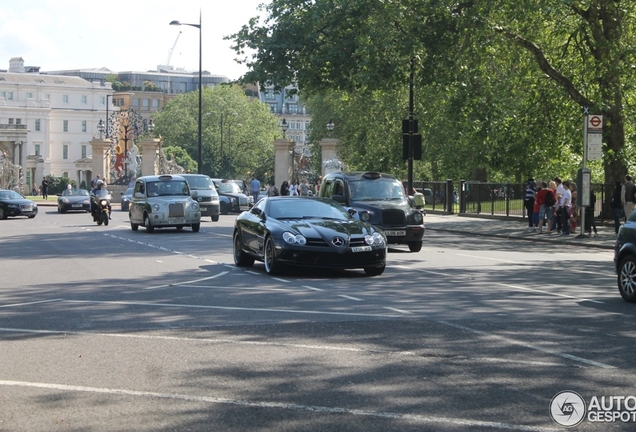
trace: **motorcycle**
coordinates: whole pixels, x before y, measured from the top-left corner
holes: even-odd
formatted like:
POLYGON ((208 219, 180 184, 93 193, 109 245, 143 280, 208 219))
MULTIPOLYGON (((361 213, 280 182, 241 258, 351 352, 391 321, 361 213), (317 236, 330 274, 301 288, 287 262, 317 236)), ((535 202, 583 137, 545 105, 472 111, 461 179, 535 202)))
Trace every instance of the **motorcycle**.
POLYGON ((110 193, 105 189, 98 189, 91 193, 92 205, 93 203, 92 211, 93 221, 97 223, 97 225, 102 225, 102 222, 106 226, 108 226, 110 218, 111 212, 111 202, 112 198, 110 193))

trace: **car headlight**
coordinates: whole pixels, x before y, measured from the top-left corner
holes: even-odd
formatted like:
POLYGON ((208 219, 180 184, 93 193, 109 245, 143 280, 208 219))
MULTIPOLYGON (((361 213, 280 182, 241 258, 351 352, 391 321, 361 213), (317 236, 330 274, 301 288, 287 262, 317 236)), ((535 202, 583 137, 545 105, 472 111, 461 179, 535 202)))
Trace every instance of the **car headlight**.
POLYGON ((199 210, 199 206, 198 202, 194 201, 193 201, 191 205, 191 209, 195 211, 198 211, 199 210))
POLYGON ((70 201, 69 202, 68 198, 61 198, 61 201, 66 204, 68 204, 70 201))
POLYGON ((361 221, 368 222, 371 218, 372 214, 370 212, 366 211, 362 211, 360 212, 359 213, 359 217, 361 221))
POLYGON ((160 205, 158 204, 154 204, 152 205, 152 209, 154 212, 158 212, 160 209, 160 205))
POLYGON ((293 235, 295 234, 289 232, 285 232, 284 231, 283 236, 284 241, 290 244, 294 244, 305 245, 307 241, 305 237, 299 234, 297 235, 293 235))
POLYGON ((384 239, 382 235, 378 232, 374 232, 373 234, 365 236, 365 242, 369 245, 380 245, 384 243, 384 239))
POLYGON ((217 203, 219 202, 219 198, 217 197, 212 197, 211 200, 212 203, 217 203))
POLYGON ((411 216, 414 223, 419 225, 420 224, 423 222, 423 215, 419 212, 414 212, 411 216))
POLYGON ((236 199, 238 198, 230 198, 230 202, 234 204, 235 202, 236 204, 238 200, 236 199))

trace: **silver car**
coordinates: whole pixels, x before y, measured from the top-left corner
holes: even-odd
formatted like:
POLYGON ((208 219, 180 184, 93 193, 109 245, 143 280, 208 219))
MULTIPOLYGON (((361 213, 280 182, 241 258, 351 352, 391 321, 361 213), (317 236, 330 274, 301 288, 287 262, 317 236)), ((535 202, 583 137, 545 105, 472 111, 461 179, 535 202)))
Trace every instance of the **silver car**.
POLYGON ((201 213, 199 204, 191 198, 191 194, 187 181, 183 177, 176 175, 161 175, 159 176, 146 176, 140 177, 136 180, 129 210, 131 229, 135 232, 140 225, 144 226, 147 232, 153 232, 155 228, 176 227, 179 231, 185 226, 190 226, 194 232, 200 231, 201 213))

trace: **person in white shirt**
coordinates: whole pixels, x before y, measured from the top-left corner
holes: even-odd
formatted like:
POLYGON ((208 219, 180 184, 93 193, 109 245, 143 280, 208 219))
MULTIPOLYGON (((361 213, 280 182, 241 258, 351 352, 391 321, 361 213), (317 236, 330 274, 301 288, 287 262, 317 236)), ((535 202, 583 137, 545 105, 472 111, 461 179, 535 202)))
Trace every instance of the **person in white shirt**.
POLYGON ((563 228, 562 223, 563 218, 561 209, 562 205, 562 200, 564 192, 564 188, 561 179, 555 176, 554 181, 556 184, 556 202, 555 207, 556 221, 556 225, 557 233, 561 233, 563 228))
POLYGON ((566 180, 563 184, 564 191, 561 200, 561 205, 562 213, 561 211, 562 221, 562 235, 570 235, 570 214, 572 202, 572 195, 570 189, 570 182, 566 180))

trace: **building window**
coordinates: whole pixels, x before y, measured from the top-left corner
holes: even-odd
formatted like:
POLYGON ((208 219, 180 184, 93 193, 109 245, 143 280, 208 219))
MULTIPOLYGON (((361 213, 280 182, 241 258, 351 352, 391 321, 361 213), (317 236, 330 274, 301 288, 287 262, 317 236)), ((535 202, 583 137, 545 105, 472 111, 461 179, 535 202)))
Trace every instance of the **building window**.
POLYGON ((35 144, 35 155, 40 155, 40 144, 35 144))
POLYGON ((87 132, 87 121, 83 120, 82 123, 82 132, 87 132))
POLYGON ((87 97, 86 95, 82 95, 81 98, 81 103, 83 104, 87 104, 87 97))
POLYGON ((99 100, 101 105, 105 105, 106 101, 106 98, 104 96, 100 96, 100 99, 99 100))
POLYGON ((143 99, 142 102, 142 111, 148 111, 149 109, 149 100, 147 99, 143 99))
POLYGON ((7 92, 6 95, 6 99, 11 101, 12 99, 13 101, 13 92, 7 92))
POLYGON ((8 118, 8 123, 9 125, 13 125, 14 123, 14 119, 12 118, 8 118))
POLYGON ((81 148, 81 158, 86 158, 87 156, 87 147, 86 145, 82 145, 81 148))
POLYGON ((68 178, 68 172, 64 171, 63 173, 62 171, 62 177, 67 178, 68 178))
POLYGON ((67 95, 63 95, 63 102, 64 104, 68 104, 69 102, 69 96, 67 95))
POLYGON ((40 132, 41 130, 41 120, 39 119, 35 119, 35 131, 40 132))
POLYGON ((119 99, 119 104, 117 105, 121 106, 124 106, 124 99, 122 98, 119 99))
POLYGON ((20 125, 22 124, 21 122, 21 118, 17 118, 16 121, 16 125, 20 125))
POLYGON ((27 92, 26 97, 29 98, 33 98, 32 94, 31 92, 27 92))
POLYGON ((273 103, 271 103, 269 104, 271 111, 271 112, 276 113, 278 112, 278 108, 277 104, 273 103))
POLYGON ((64 132, 68 132, 69 131, 68 128, 68 120, 63 120, 63 130, 64 132))
POLYGON ((44 100, 50 100, 50 94, 45 94, 44 96, 44 100))
POLYGON ((63 159, 68 159, 68 145, 63 145, 63 159))
POLYGON ((6 92, 4 91, 0 91, 0 97, 5 97, 6 99, 6 92))
POLYGON ((137 98, 133 98, 132 102, 133 108, 138 108, 139 106, 139 99, 137 98))
POLYGON ((153 99, 152 102, 152 111, 157 111, 159 108, 159 100, 157 99, 153 99))
POLYGON ((274 94, 273 90, 266 90, 265 93, 265 98, 268 99, 274 99, 274 94))
POLYGON ((288 104, 287 109, 288 113, 294 114, 298 113, 298 105, 296 104, 288 104))

